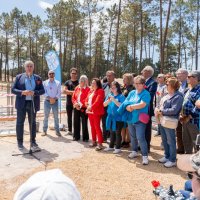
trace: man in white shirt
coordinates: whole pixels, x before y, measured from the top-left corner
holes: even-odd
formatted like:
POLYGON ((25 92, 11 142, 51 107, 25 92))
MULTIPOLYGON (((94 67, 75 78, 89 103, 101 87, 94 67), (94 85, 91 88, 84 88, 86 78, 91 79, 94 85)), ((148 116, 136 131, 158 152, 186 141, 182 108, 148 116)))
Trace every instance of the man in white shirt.
POLYGON ((51 109, 52 109, 53 114, 54 118, 54 126, 56 133, 57 136, 61 136, 59 129, 58 109, 58 100, 61 96, 61 85, 59 81, 55 80, 55 74, 53 70, 51 70, 48 73, 48 77, 50 78, 43 82, 43 83, 45 91, 44 97, 45 95, 44 108, 44 119, 43 132, 42 136, 46 136, 47 134, 48 124, 48 120, 51 109))

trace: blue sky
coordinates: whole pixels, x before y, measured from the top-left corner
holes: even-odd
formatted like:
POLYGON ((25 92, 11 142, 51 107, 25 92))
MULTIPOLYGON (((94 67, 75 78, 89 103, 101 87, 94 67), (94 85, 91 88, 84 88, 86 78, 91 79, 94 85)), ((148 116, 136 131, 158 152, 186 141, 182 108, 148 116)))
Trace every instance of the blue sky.
POLYGON ((0 0, 0 13, 5 12, 9 12, 14 8, 16 7, 24 13, 30 12, 33 16, 39 15, 42 19, 45 19, 46 17, 45 9, 48 7, 51 7, 53 4, 58 2, 58 0, 44 0, 46 1, 38 0, 0 0))

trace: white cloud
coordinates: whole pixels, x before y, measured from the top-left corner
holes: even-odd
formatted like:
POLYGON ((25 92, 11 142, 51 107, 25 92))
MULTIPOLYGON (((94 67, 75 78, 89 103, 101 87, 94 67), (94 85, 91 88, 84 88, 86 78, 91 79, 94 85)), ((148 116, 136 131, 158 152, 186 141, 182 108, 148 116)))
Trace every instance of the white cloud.
POLYGON ((52 9, 53 8, 53 4, 48 3, 44 1, 39 0, 38 3, 38 4, 42 9, 46 10, 48 8, 52 9))

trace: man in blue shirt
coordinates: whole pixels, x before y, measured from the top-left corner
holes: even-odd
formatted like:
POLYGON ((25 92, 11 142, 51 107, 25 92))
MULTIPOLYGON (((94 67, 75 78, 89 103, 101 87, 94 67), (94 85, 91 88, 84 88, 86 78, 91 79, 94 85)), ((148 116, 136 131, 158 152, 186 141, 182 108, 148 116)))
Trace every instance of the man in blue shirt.
POLYGON ((38 146, 36 142, 36 112, 40 110, 40 95, 44 94, 44 88, 43 86, 41 77, 35 74, 33 74, 34 68, 34 63, 31 61, 26 61, 24 65, 25 69, 25 73, 20 74, 16 76, 15 81, 12 87, 12 93, 16 95, 16 99, 15 106, 17 110, 17 115, 16 130, 18 146, 19 150, 23 150, 24 146, 23 145, 24 123, 26 117, 26 113, 28 113, 28 116, 29 124, 31 128, 31 149, 34 151, 38 149, 38 146))
POLYGON ((61 85, 59 81, 55 80, 54 75, 55 77, 55 74, 53 70, 48 71, 48 75, 49 79, 43 82, 43 83, 45 91, 44 97, 45 95, 44 108, 44 119, 43 132, 42 136, 48 135, 47 134, 48 124, 48 120, 51 109, 52 109, 53 114, 54 118, 54 126, 56 133, 57 136, 61 136, 59 129, 58 109, 58 100, 61 96, 61 85))

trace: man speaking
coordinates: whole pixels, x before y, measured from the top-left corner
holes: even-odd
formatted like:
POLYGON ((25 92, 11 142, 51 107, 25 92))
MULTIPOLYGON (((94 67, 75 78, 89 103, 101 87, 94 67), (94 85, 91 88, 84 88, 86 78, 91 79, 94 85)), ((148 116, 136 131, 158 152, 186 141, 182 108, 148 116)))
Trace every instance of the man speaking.
POLYGON ((36 137, 36 112, 40 110, 40 95, 44 94, 45 93, 41 77, 35 74, 33 74, 34 68, 34 63, 31 61, 26 61, 24 65, 25 69, 25 73, 24 73, 17 75, 14 83, 12 87, 12 93, 16 95, 16 98, 15 107, 17 110, 17 115, 16 130, 18 146, 19 150, 23 150, 24 146, 23 145, 24 123, 26 115, 26 113, 28 113, 28 117, 29 125, 31 132, 30 131, 31 137, 31 150, 34 151, 38 150, 39 148, 37 144, 35 139, 36 137))

